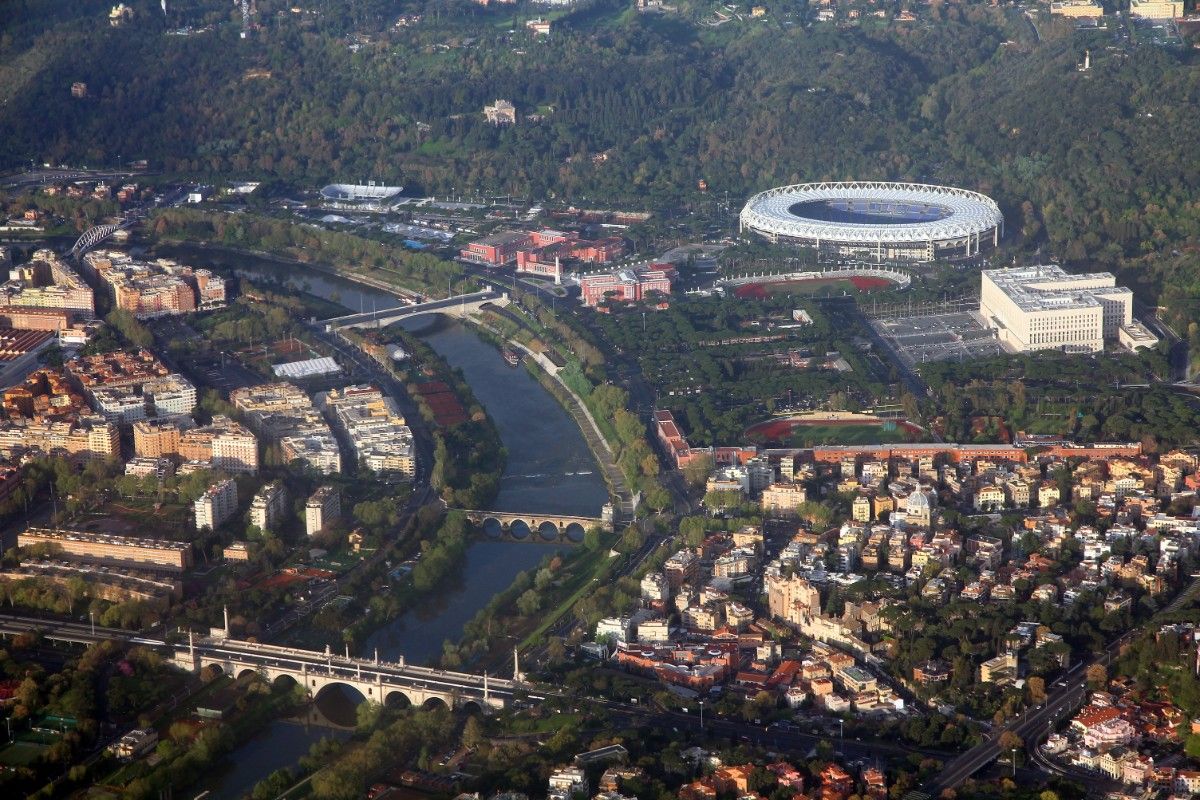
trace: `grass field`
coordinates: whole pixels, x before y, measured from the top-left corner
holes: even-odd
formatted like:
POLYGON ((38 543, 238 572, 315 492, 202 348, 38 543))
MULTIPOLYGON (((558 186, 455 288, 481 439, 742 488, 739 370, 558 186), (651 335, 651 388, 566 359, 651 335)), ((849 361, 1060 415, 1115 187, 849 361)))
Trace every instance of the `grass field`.
POLYGON ((803 447, 822 444, 844 444, 848 445, 861 444, 900 443, 911 441, 913 437, 902 428, 896 427, 888 429, 883 426, 867 424, 863 425, 807 425, 794 427, 784 446, 803 447))
POLYGON ((920 429, 905 423, 877 423, 865 422, 860 424, 834 423, 828 424, 795 422, 784 419, 778 419, 759 423, 747 429, 746 434, 751 441, 762 444, 775 444, 786 447, 809 447, 815 445, 843 445, 900 443, 918 441, 923 437, 920 429))
POLYGON ((17 741, 0 750, 0 765, 7 767, 16 767, 28 765, 37 759, 48 749, 48 745, 31 742, 17 741))

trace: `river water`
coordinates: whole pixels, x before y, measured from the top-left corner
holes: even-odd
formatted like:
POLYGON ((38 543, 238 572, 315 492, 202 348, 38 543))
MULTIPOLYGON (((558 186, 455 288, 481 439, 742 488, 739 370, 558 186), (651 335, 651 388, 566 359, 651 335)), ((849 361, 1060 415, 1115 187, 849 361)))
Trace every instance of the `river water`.
POLYGON ((315 724, 302 718, 286 718, 273 721, 215 768, 212 774, 194 789, 196 795, 208 790, 205 800, 236 800, 248 794, 258 782, 280 769, 293 768, 309 751, 312 745, 324 738, 343 740, 350 738, 352 730, 326 724, 315 724))
MULTIPOLYGON (((609 494, 583 437, 572 418, 523 367, 510 368, 499 353, 458 321, 435 315, 404 323, 453 367, 459 369, 496 426, 508 456, 494 510, 598 516, 609 494)), ((536 567, 545 558, 564 549, 559 545, 478 540, 469 546, 458 579, 419 611, 412 611, 377 630, 367 641, 363 651, 393 662, 402 656, 411 663, 430 663, 441 654, 444 640, 459 641, 465 625, 498 593, 508 588, 519 573, 536 567)), ((194 266, 236 271, 239 276, 260 283, 281 285, 338 303, 353 311, 391 308, 404 304, 398 298, 340 277, 263 257, 228 253, 203 247, 177 246, 162 251, 194 266)), ((347 731, 279 719, 229 757, 230 768, 213 776, 203 787, 212 790, 211 800, 235 800, 277 769, 294 765, 322 736, 348 736, 347 731)))

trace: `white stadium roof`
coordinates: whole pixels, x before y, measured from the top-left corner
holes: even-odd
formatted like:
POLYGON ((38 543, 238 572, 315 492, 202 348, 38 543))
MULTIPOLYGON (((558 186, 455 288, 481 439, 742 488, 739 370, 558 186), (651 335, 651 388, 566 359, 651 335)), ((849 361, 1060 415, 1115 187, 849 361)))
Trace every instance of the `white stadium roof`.
POLYGON ((867 245, 936 242, 951 241, 989 233, 1003 225, 1003 217, 996 203, 985 195, 964 189, 924 184, 881 182, 833 182, 800 184, 769 189, 750 198, 739 216, 742 227, 772 237, 819 242, 824 241, 867 245), (831 203, 837 201, 889 204, 910 204, 936 208, 942 215, 936 219, 875 223, 824 220, 802 216, 793 210, 798 203, 831 203))
POLYGON ((403 192, 403 186, 390 186, 371 183, 373 184, 331 184, 322 188, 320 193, 323 198, 330 200, 348 202, 376 202, 388 199, 403 192))
POLYGON ((277 377, 298 379, 338 373, 342 370, 332 357, 321 357, 317 358, 274 365, 272 369, 277 377))

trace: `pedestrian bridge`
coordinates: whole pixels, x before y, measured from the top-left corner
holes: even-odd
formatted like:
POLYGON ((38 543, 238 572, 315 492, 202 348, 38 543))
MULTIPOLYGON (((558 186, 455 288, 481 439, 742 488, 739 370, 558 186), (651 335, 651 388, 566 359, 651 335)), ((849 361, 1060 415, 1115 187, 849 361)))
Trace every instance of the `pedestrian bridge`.
POLYGON ((508 293, 491 290, 485 290, 442 299, 389 309, 347 315, 329 319, 324 321, 325 329, 330 332, 345 328, 381 328, 409 318, 427 314, 443 314, 451 316, 464 317, 476 314, 485 306, 489 305, 502 307, 510 304, 508 293))
POLYGON ((70 255, 74 257, 81 257, 84 253, 102 242, 116 233, 117 231, 130 228, 133 224, 133 220, 123 220, 117 224, 105 224, 92 226, 79 237, 70 251, 70 255))
POLYGON ((369 702, 430 707, 440 703, 451 709, 489 711, 506 707, 512 702, 518 684, 511 680, 409 665, 405 663, 356 658, 329 652, 319 652, 218 637, 190 638, 188 643, 176 646, 172 663, 193 672, 212 667, 233 678, 252 672, 271 682, 291 680, 302 686, 314 700, 327 687, 342 686, 356 690, 369 702))
POLYGON ((489 538, 518 542, 542 542, 581 543, 587 530, 594 527, 607 531, 614 530, 611 516, 595 517, 551 514, 464 510, 469 520, 482 528, 489 538))

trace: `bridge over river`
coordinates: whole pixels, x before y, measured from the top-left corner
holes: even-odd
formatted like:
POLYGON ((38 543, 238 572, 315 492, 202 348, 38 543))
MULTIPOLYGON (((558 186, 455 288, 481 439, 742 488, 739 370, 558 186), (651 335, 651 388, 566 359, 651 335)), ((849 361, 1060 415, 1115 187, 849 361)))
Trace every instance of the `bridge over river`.
POLYGON ((463 510, 469 520, 482 528, 488 537, 518 541, 578 543, 582 541, 587 530, 595 527, 608 532, 614 529, 611 505, 606 505, 604 516, 595 517, 529 512, 507 512, 476 510, 463 510))
POLYGON ((485 290, 437 300, 394 308, 346 315, 326 320, 322 323, 327 331, 332 331, 345 328, 382 328, 408 318, 429 314, 445 314, 451 316, 464 317, 477 313, 485 306, 490 305, 502 307, 510 304, 508 293, 491 290, 485 290))
MULTIPOLYGON (((97 626, 6 615, 0 618, 0 635, 30 634, 57 641, 87 644, 110 640, 161 648, 172 647, 171 662, 194 673, 211 666, 234 678, 253 671, 271 682, 288 678, 302 685, 313 698, 330 686, 345 686, 356 690, 367 700, 384 704, 400 701, 415 705, 443 704, 450 708, 487 711, 508 707, 522 686, 516 652, 514 656, 514 680, 410 665, 403 661, 392 662, 286 647, 229 638, 218 628, 208 637, 189 636, 188 642, 170 645, 164 640, 144 637, 135 632, 97 626)), ((541 699, 541 695, 528 695, 533 699, 541 699)))

